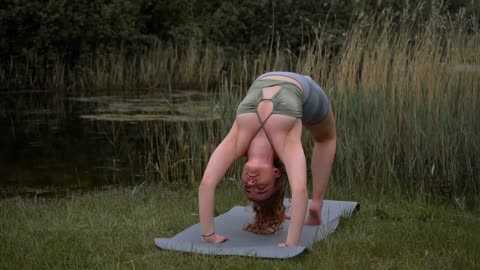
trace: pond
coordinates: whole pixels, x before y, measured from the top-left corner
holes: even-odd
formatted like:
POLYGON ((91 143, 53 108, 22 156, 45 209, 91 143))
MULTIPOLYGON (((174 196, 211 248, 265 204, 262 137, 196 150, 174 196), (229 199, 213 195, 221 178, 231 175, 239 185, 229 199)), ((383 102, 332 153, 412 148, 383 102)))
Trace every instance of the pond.
POLYGON ((130 95, 110 95, 79 97, 61 97, 53 91, 20 91, 0 92, 0 176, 0 187, 3 196, 18 194, 40 194, 75 189, 84 189, 121 183, 134 184, 144 181, 140 168, 142 163, 139 159, 145 139, 145 130, 153 123, 167 129, 176 123, 214 121, 219 118, 218 108, 213 101, 215 97, 202 91, 191 90, 173 91, 158 91, 153 93, 130 95))

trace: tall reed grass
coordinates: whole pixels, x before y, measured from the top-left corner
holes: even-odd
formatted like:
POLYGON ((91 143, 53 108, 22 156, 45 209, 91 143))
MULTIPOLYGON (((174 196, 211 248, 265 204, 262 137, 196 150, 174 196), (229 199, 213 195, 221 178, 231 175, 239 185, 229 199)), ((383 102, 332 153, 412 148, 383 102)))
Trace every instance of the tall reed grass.
MULTIPOLYGON (((459 16, 453 19, 440 15, 440 6, 433 9, 430 19, 420 28, 415 23, 415 14, 401 14, 400 25, 393 22, 393 15, 386 12, 377 16, 364 18, 353 24, 339 54, 333 54, 323 43, 321 34, 298 55, 275 46, 253 57, 249 57, 247 53, 238 54, 229 64, 208 77, 217 79, 220 102, 225 105, 226 116, 214 136, 203 137, 202 141, 209 142, 207 147, 192 150, 187 156, 203 156, 202 161, 206 161, 214 146, 220 141, 233 117, 235 105, 257 75, 270 70, 286 70, 309 74, 321 84, 329 95, 338 124, 339 144, 333 182, 341 183, 352 191, 401 192, 407 197, 421 196, 427 200, 436 199, 453 202, 462 208, 479 206, 478 193, 480 186, 480 122, 478 118, 480 111, 478 94, 480 78, 480 72, 463 72, 458 68, 466 64, 474 66, 480 64, 480 37, 476 20, 459 16)), ((195 178, 200 179, 202 165, 195 178)), ((312 142, 306 136, 305 142, 308 146, 312 142)), ((184 168, 192 168, 196 161, 184 168)))
MULTIPOLYGON (((337 121, 339 143, 332 183, 344 186, 352 192, 402 192, 407 197, 421 197, 426 200, 439 199, 452 202, 463 208, 480 207, 480 201, 477 195, 480 188, 480 106, 479 102, 480 76, 480 34, 477 18, 465 18, 462 13, 452 16, 441 15, 442 6, 435 6, 425 24, 419 26, 416 19, 422 8, 420 4, 414 11, 396 15, 386 11, 371 17, 361 17, 353 22, 339 51, 334 51, 325 44, 323 34, 320 30, 315 39, 296 52, 288 48, 281 48, 274 39, 264 51, 254 55, 244 51, 228 57, 222 49, 211 45, 202 46, 194 42, 185 47, 160 41, 140 55, 130 56, 122 49, 94 59, 75 70, 65 72, 60 64, 51 77, 51 85, 67 88, 63 83, 72 82, 69 87, 76 94, 91 94, 101 90, 166 88, 170 89, 197 88, 214 91, 216 98, 209 100, 223 116, 222 120, 205 123, 178 123, 169 128, 159 124, 144 124, 145 148, 148 154, 144 156, 145 176, 152 181, 180 181, 193 184, 199 180, 210 154, 226 133, 233 119, 236 105, 252 81, 261 73, 274 70, 286 70, 310 75, 321 84, 329 96, 337 121), (473 68, 465 71, 465 65, 473 68)), ((305 145, 310 146, 312 141, 305 135, 305 145)))

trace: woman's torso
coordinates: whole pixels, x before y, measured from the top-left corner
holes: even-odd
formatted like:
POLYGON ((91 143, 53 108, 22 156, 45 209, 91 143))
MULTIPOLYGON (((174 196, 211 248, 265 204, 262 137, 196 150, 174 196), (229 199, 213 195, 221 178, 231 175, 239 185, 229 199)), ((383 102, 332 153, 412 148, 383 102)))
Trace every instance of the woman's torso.
POLYGON ((236 118, 239 129, 239 140, 254 143, 257 141, 268 140, 272 145, 274 149, 278 151, 281 146, 294 129, 298 134, 298 130, 302 128, 301 117, 301 107, 303 99, 303 87, 298 81, 288 76, 276 75, 260 76, 256 81, 281 81, 289 83, 288 89, 281 85, 273 85, 262 88, 261 94, 263 99, 257 101, 255 112, 252 108, 237 114, 236 118), (291 107, 296 106, 300 106, 300 118, 297 113, 298 108, 284 108, 279 110, 274 108, 275 99, 270 101, 285 93, 279 93, 279 91, 301 91, 295 94, 291 99, 295 99, 296 101, 287 105, 291 107))

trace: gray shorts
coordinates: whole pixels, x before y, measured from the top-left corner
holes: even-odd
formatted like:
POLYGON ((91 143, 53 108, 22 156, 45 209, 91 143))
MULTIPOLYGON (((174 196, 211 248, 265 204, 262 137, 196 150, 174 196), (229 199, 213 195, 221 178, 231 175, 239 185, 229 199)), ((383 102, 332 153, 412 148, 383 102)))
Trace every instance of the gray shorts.
POLYGON ((261 75, 257 79, 268 76, 276 75, 289 77, 299 82, 302 87, 304 91, 304 98, 302 108, 302 123, 305 125, 313 125, 318 124, 325 120, 330 110, 330 106, 328 98, 323 90, 311 77, 291 72, 276 71, 274 72, 269 72, 261 75))
POLYGON ((326 118, 330 110, 330 106, 328 98, 322 88, 308 76, 304 76, 309 80, 310 84, 310 92, 303 102, 302 119, 303 124, 308 125, 314 125, 323 122, 326 118))

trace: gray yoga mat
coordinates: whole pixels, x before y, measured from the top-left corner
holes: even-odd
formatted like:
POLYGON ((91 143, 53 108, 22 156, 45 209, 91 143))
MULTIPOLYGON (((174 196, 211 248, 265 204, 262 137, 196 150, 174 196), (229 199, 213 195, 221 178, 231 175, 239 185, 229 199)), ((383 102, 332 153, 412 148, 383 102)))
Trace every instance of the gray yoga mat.
MULTIPOLYGON (((341 217, 349 216, 354 210, 360 208, 357 202, 325 200, 322 210, 322 224, 318 226, 304 226, 300 244, 299 246, 283 248, 276 246, 286 240, 289 223, 286 219, 282 230, 272 235, 259 235, 247 232, 242 229, 244 224, 253 221, 253 210, 249 207, 235 206, 227 212, 215 218, 215 225, 217 233, 227 236, 230 240, 224 243, 216 244, 204 243, 201 239, 200 226, 198 223, 190 227, 171 238, 157 238, 154 240, 157 247, 168 250, 215 255, 226 255, 249 256, 265 258, 290 258, 299 255, 307 249, 310 249, 315 242, 322 240, 336 229, 339 223, 341 217)), ((285 198, 284 202, 288 212, 290 204, 289 200, 285 198)))

